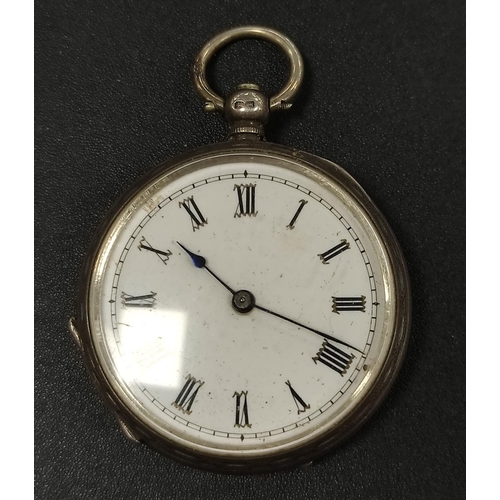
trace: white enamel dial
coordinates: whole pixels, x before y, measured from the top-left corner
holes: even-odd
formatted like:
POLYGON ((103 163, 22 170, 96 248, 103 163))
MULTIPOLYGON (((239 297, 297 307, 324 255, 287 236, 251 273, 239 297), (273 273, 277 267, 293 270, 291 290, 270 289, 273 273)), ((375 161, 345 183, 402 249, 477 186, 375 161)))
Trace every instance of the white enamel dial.
POLYGON ((190 165, 165 175, 143 189, 121 212, 110 230, 96 263, 89 303, 91 333, 98 358, 111 387, 137 419, 178 445, 216 456, 264 455, 295 448, 340 425, 364 398, 385 361, 392 339, 394 304, 391 296, 392 278, 384 248, 365 214, 337 184, 315 172, 282 160, 275 161, 254 155, 247 161, 227 155, 190 165))

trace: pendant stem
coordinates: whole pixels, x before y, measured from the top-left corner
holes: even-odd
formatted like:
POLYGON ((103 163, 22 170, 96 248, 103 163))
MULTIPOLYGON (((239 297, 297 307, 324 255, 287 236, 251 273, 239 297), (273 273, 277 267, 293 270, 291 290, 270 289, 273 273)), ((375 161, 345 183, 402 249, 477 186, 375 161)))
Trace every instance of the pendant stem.
POLYGON ((261 140, 265 138, 264 130, 264 126, 267 122, 269 117, 269 99, 260 90, 259 86, 252 84, 241 84, 236 91, 227 97, 225 101, 224 112, 225 118, 229 125, 229 139, 248 139, 261 140))

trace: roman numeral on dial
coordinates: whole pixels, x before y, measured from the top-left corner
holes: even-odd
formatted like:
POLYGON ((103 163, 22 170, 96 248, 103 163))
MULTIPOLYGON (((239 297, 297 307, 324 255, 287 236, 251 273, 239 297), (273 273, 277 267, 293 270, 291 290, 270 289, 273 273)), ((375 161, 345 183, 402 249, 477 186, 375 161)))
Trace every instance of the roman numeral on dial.
POLYGON ((305 200, 300 200, 298 208, 289 224, 285 227, 288 229, 294 229, 295 225, 295 223, 297 219, 305 205, 305 204, 309 203, 305 200))
POLYGON ((251 216, 256 216, 258 212, 255 209, 255 198, 256 184, 242 184, 238 185, 234 185, 233 191, 237 190, 238 202, 234 217, 251 216))
POLYGON ((172 404, 175 408, 180 410, 186 414, 192 414, 191 408, 194 402, 200 388, 203 386, 204 382, 196 379, 189 374, 186 378, 186 382, 178 395, 176 399, 172 404))
POLYGON ((122 301, 122 305, 126 307, 130 307, 153 308, 156 304, 156 297, 157 293, 153 292, 143 295, 134 296, 125 292, 122 292, 121 297, 122 301))
POLYGON ((292 396, 297 407, 297 413, 299 414, 302 412, 304 412, 311 407, 307 404, 304 401, 294 389, 291 385, 291 384, 288 379, 285 383, 289 388, 292 396))
POLYGON ((320 362, 338 373, 342 376, 346 373, 354 357, 352 354, 348 354, 325 340, 323 343, 321 348, 313 359, 314 363, 320 362))
POLYGON ((318 255, 323 264, 328 264, 329 262, 328 261, 346 250, 350 248, 350 246, 348 242, 344 239, 339 243, 339 244, 330 249, 323 253, 318 255))
POLYGON ((195 201, 192 196, 185 199, 181 202, 179 202, 179 207, 184 208, 189 215, 192 225, 193 231, 197 230, 206 225, 208 221, 203 215, 195 201))
POLYGON ((354 311, 365 312, 366 306, 366 297, 361 295, 356 297, 332 297, 332 311, 338 314, 343 311, 354 311))
POLYGON ((161 261, 166 265, 169 258, 172 254, 168 249, 166 251, 160 250, 153 248, 149 242, 147 241, 145 237, 142 237, 140 242, 139 245, 139 250, 145 250, 156 254, 161 261))
POLYGON ((234 427, 250 427, 253 425, 249 423, 248 404, 248 391, 242 391, 240 392, 235 392, 232 396, 236 398, 235 419, 234 427))

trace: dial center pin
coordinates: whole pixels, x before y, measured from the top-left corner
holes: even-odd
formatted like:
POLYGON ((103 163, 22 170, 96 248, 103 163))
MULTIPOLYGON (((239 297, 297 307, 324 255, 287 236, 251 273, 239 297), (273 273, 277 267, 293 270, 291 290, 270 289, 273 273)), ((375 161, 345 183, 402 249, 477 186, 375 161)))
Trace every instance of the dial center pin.
POLYGON ((235 310, 240 313, 248 313, 254 308, 255 304, 255 299, 254 295, 250 292, 246 290, 240 290, 235 292, 232 299, 232 305, 235 310))

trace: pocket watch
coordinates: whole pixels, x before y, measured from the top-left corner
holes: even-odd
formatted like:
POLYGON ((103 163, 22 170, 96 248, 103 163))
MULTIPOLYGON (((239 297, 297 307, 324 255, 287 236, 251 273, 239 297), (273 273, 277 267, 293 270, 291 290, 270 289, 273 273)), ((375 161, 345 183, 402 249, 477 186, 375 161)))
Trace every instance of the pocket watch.
POLYGON ((307 464, 345 440, 375 411, 393 383, 402 362, 408 340, 410 320, 410 292, 408 274, 399 245, 385 219, 356 181, 338 165, 314 155, 264 141, 264 126, 272 112, 289 108, 303 80, 303 60, 295 45, 285 35, 268 28, 249 26, 229 30, 212 38, 201 50, 194 65, 194 83, 207 111, 222 111, 230 127, 227 142, 201 147, 164 162, 135 184, 110 211, 96 234, 83 266, 77 312, 69 323, 95 386, 114 414, 126 436, 183 463, 219 472, 246 473, 271 471, 307 464), (268 99, 255 84, 242 84, 225 99, 214 92, 206 80, 207 62, 221 47, 240 38, 259 38, 278 45, 290 61, 290 76, 282 91, 268 99))

